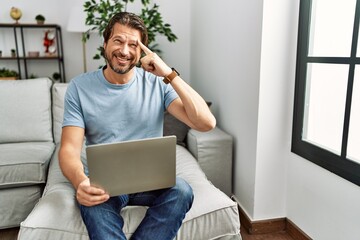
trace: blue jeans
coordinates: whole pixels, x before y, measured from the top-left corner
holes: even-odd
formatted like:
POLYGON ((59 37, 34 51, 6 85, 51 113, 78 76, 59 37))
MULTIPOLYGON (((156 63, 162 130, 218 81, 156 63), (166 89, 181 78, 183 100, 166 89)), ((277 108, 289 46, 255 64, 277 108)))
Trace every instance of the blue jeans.
POLYGON ((193 200, 193 194, 192 189, 188 183, 182 179, 177 177, 175 186, 171 188, 133 194, 112 197, 105 203, 90 207, 80 205, 81 216, 87 228, 90 239, 94 240, 98 239, 107 240, 116 239, 127 240, 122 230, 124 221, 120 214, 121 209, 129 205, 134 205, 149 206, 144 218, 130 239, 135 240, 144 240, 148 239, 155 240, 170 240, 174 238, 181 225, 186 213, 191 207, 193 200))

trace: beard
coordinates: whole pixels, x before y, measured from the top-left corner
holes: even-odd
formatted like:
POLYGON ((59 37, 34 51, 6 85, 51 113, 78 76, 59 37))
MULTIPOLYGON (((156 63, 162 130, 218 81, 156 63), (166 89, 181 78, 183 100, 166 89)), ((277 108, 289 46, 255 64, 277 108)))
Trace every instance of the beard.
POLYGON ((121 52, 115 52, 117 53, 112 53, 111 56, 107 56, 109 55, 106 53, 104 55, 106 61, 110 68, 116 73, 121 74, 125 74, 127 73, 136 66, 136 62, 133 56, 125 56, 120 53, 121 52), (117 63, 117 59, 119 58, 128 60, 130 64, 125 65, 121 65, 117 63))

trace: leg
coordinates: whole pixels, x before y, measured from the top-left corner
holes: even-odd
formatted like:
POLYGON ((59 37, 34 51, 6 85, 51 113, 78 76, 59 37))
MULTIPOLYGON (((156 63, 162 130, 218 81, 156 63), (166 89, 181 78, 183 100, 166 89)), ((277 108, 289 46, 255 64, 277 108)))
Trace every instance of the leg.
POLYGON ((122 196, 112 197, 107 201, 105 203, 90 207, 80 205, 80 209, 82 218, 85 224, 88 231, 89 236, 91 240, 104 239, 110 240, 115 239, 127 240, 122 230, 124 222, 120 214, 121 209, 127 205, 129 200, 128 195, 120 195, 122 196))
POLYGON ((177 178, 175 186, 171 188, 136 194, 130 196, 129 204, 134 205, 148 205, 149 208, 142 222, 132 236, 131 240, 145 240, 149 239, 164 240, 170 240, 174 238, 181 225, 186 213, 191 207, 193 200, 193 193, 190 185, 181 178, 177 178))

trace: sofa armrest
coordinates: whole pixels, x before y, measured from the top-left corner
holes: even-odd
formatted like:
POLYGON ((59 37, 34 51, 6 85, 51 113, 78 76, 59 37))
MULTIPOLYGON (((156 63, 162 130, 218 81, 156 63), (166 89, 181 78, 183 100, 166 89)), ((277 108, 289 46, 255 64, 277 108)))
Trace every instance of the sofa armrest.
POLYGON ((200 166, 206 175, 209 181, 210 181, 218 188, 229 196, 232 194, 232 168, 233 140, 232 136, 217 127, 208 132, 201 132, 191 129, 189 131, 187 135, 187 145, 188 149, 197 160, 200 166))

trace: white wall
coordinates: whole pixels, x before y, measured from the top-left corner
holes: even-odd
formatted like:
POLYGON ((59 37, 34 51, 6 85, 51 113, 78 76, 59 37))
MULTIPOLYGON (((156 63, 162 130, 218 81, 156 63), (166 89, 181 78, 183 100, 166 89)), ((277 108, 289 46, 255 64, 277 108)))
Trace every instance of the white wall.
POLYGON ((319 240, 335 240, 339 239, 356 240, 360 235, 360 188, 355 185, 292 153, 290 149, 292 129, 292 119, 296 58, 298 11, 299 0, 293 1, 284 0, 262 1, 217 1, 193 1, 192 6, 192 66, 193 86, 209 100, 215 101, 215 112, 219 126, 231 133, 235 140, 234 192, 241 204, 252 220, 258 220, 282 217, 287 217, 314 239, 319 240), (203 11, 205 3, 207 11, 203 11))
POLYGON ((258 200, 255 204, 259 214, 254 214, 260 218, 270 216, 268 208, 272 205, 266 205, 266 201, 275 199, 268 191, 285 192, 284 215, 294 222, 315 240, 334 240, 341 239, 354 240, 359 239, 360 233, 359 225, 360 205, 360 191, 359 187, 300 157, 290 152, 294 89, 299 1, 275 0, 273 1, 264 1, 264 20, 262 42, 262 57, 260 93, 259 132, 264 134, 258 137, 258 151, 268 157, 263 159, 258 154, 257 163, 258 180, 255 188, 259 190, 259 195, 254 198, 258 200), (275 171, 269 165, 275 164, 279 168, 275 171), (286 185, 280 183, 282 178, 286 181, 286 185))
POLYGON ((235 141, 234 150, 235 159, 234 166, 234 193, 239 199, 243 207, 252 218, 254 211, 254 201, 255 189, 257 126, 259 98, 260 57, 261 43, 262 7, 262 1, 228 0, 224 1, 216 0, 198 0, 192 2, 191 63, 192 85, 209 101, 213 102, 213 110, 217 118, 218 125, 233 136, 235 141))
MULTIPOLYGON (((12 5, 22 10, 23 15, 19 22, 24 23, 35 23, 34 17, 38 14, 43 14, 46 18, 46 23, 54 23, 58 24, 62 27, 62 31, 64 47, 64 56, 66 76, 66 80, 68 81, 75 76, 83 72, 83 61, 81 35, 80 33, 73 33, 67 31, 68 20, 72 7, 83 3, 83 0, 15 0, 1 0, 0 17, 0 22, 5 23, 14 23, 9 14, 12 5)), ((162 37, 159 38, 159 44, 164 53, 163 57, 170 66, 176 67, 181 74, 186 80, 190 79, 190 15, 189 8, 190 0, 176 0, 170 1, 159 0, 155 1, 160 5, 160 10, 163 14, 164 21, 171 24, 173 32, 178 36, 179 40, 174 43, 170 43, 162 37)), ((96 69, 103 64, 103 60, 93 60, 92 58, 96 52, 96 48, 102 44, 102 39, 97 33, 93 33, 86 45, 87 59, 87 67, 89 71, 96 69)), ((57 67, 46 62, 32 61, 29 65, 38 76, 49 76, 49 68, 51 68, 51 73, 58 69, 57 67)), ((10 35, 5 34, 4 29, 0 29, 0 48, 8 51, 13 47, 13 39, 7 40, 12 33, 10 30, 10 35)), ((39 34, 27 46, 27 50, 36 50, 43 51, 42 40, 44 34, 39 34)), ((11 62, 0 61, 0 68, 5 66, 14 69, 17 67, 16 62, 11 62)), ((129 11, 139 11, 135 4, 129 6, 129 11)))

